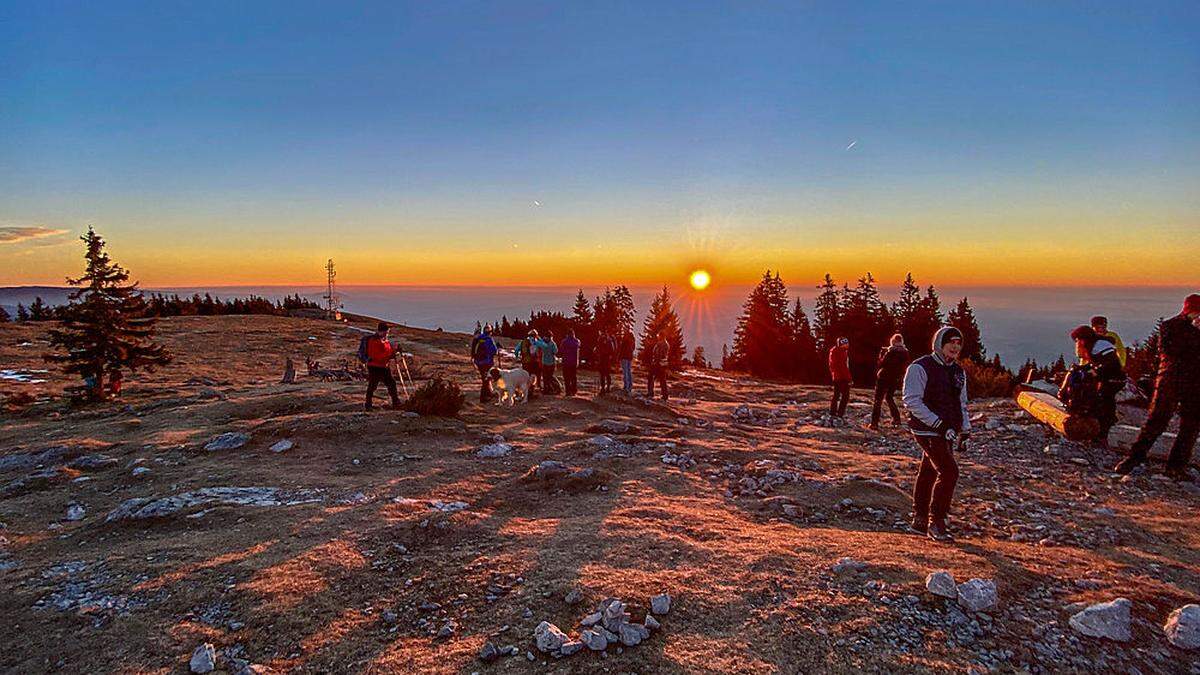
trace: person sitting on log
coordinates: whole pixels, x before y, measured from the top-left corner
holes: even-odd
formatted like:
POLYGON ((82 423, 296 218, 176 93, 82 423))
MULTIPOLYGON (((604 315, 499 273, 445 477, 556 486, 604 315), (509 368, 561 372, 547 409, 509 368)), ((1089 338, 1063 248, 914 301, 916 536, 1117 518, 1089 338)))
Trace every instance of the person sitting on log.
POLYGON ((1090 413, 1095 416, 1099 424, 1099 433, 1096 440, 1098 445, 1107 446, 1108 433, 1116 421, 1116 396, 1123 389, 1126 378, 1114 343, 1110 340, 1101 336, 1090 326, 1080 325, 1069 334, 1075 342, 1076 354, 1084 365, 1091 371, 1090 386, 1094 388, 1093 397, 1095 404, 1090 413))

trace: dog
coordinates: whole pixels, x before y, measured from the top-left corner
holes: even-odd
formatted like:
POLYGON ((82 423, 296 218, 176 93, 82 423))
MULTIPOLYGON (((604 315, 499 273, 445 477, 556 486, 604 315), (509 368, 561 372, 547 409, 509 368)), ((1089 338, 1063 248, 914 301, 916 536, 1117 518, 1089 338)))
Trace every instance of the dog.
POLYGON ((531 378, 527 371, 520 367, 504 371, 494 367, 489 370, 489 376, 494 383, 495 388, 498 393, 496 404, 501 405, 505 402, 512 406, 519 402, 526 402, 531 378))

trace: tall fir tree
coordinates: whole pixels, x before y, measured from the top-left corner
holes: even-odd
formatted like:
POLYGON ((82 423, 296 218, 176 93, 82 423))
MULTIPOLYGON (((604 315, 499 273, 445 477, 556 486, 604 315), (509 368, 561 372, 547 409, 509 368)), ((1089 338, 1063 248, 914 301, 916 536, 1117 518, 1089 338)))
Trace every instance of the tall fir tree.
POLYGON ((803 382, 816 382, 820 381, 818 376, 822 362, 818 354, 809 319, 804 311, 801 300, 797 297, 793 309, 788 316, 788 329, 790 361, 789 375, 792 379, 803 382))
POLYGON ((678 317, 672 305, 668 288, 664 285, 662 289, 652 300, 649 312, 644 322, 640 346, 636 357, 645 368, 650 362, 653 348, 659 339, 666 339, 668 346, 668 369, 673 372, 682 371, 685 355, 685 348, 682 331, 678 317))
POLYGON ((838 336, 841 326, 842 313, 838 288, 830 274, 825 274, 822 284, 818 286, 820 292, 815 302, 814 317, 815 321, 814 334, 818 351, 823 353, 832 347, 838 336))
POLYGON ((745 369, 757 377, 782 377, 788 375, 789 365, 787 357, 789 340, 788 311, 786 289, 778 275, 767 270, 759 282, 749 294, 735 330, 731 359, 737 366, 745 369))
POLYGON ((51 319, 51 310, 39 295, 29 307, 29 320, 34 321, 45 321, 51 319))
POLYGON ((577 338, 581 341, 580 358, 586 362, 591 362, 596 339, 595 315, 589 302, 582 289, 577 292, 571 318, 577 338))
POLYGON ((90 228, 81 239, 86 245, 86 269, 83 277, 67 280, 68 284, 79 288, 70 294, 68 305, 64 308, 62 327, 50 330, 49 341, 53 351, 44 355, 46 361, 65 364, 65 372, 96 378, 92 396, 98 396, 103 389, 105 378, 114 370, 150 370, 170 362, 170 356, 163 347, 153 341, 155 318, 146 316, 147 304, 136 283, 128 284, 129 273, 109 258, 102 238, 90 228))
POLYGON ((973 310, 967 298, 963 297, 953 309, 948 314, 948 324, 957 328, 963 333, 963 347, 960 358, 966 359, 978 364, 986 363, 986 349, 982 342, 980 329, 973 310))
POLYGON ((590 304, 582 289, 580 289, 577 294, 575 302, 572 311, 572 319, 580 326, 592 325, 594 317, 590 304))
POLYGON ((728 343, 723 343, 720 366, 721 370, 734 370, 734 364, 731 358, 731 356, 728 343))
POLYGON ((624 285, 619 285, 612 291, 613 319, 617 333, 627 332, 633 334, 636 320, 636 307, 630 290, 624 285))
POLYGON ((873 275, 869 272, 859 279, 855 288, 847 291, 848 299, 845 304, 842 334, 850 340, 850 368, 855 381, 863 383, 873 382, 880 348, 886 346, 889 337, 894 331, 894 323, 891 313, 881 299, 873 275))
POLYGON ((0 323, 7 323, 11 322, 11 315, 2 307, 0 307, 0 323))
POLYGON ((921 298, 921 289, 915 282, 911 272, 908 272, 901 286, 897 300, 893 303, 892 310, 899 332, 908 337, 905 331, 909 322, 917 313, 921 298))
POLYGON ((17 322, 26 322, 30 320, 30 315, 26 307, 22 304, 18 303, 17 308, 17 322))
POLYGON ((693 367, 700 369, 705 369, 710 367, 706 357, 705 351, 703 346, 696 346, 693 350, 693 354, 691 360, 693 367))

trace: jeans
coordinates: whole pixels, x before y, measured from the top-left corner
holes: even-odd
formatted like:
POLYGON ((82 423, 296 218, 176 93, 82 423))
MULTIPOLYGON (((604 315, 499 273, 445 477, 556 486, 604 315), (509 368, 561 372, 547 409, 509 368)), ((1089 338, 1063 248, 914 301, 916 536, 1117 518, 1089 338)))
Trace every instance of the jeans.
POLYGON ((1177 408, 1180 415, 1179 431, 1167 461, 1167 467, 1180 469, 1188 467, 1197 437, 1200 433, 1200 393, 1192 383, 1190 387, 1173 378, 1158 377, 1145 423, 1131 449, 1130 457, 1144 460, 1153 444, 1166 429, 1177 408))
POLYGON ((850 381, 834 381, 833 386, 833 394, 830 405, 830 414, 839 417, 844 416, 849 397, 850 389, 850 381))
POLYGON ((368 366, 368 379, 365 408, 369 411, 373 405, 373 396, 378 385, 381 381, 385 386, 390 396, 393 407, 399 406, 399 399, 397 391, 397 384, 388 367, 384 366, 368 366))
POLYGON ((919 523, 924 523, 926 519, 938 525, 944 525, 946 517, 949 511, 959 474, 958 467, 949 443, 943 437, 915 436, 917 442, 924 452, 916 479, 913 496, 914 504, 914 520, 919 523))
POLYGON ((632 393, 633 384, 632 367, 632 361, 629 359, 621 359, 620 362, 623 378, 623 389, 627 394, 632 393))
POLYGON ((901 419, 900 413, 894 398, 896 392, 899 387, 899 383, 894 381, 885 381, 881 380, 876 383, 874 400, 871 421, 871 426, 877 426, 880 420, 882 403, 886 401, 893 421, 895 425, 901 425, 901 419))
POLYGON ((493 397, 492 382, 489 372, 492 367, 492 364, 477 363, 476 365, 481 379, 480 402, 486 402, 493 397))

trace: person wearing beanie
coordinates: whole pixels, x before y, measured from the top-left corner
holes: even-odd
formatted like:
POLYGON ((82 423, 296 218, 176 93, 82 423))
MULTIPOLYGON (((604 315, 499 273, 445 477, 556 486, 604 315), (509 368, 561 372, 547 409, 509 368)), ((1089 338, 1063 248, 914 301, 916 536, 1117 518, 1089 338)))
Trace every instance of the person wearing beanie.
POLYGON ((898 333, 892 336, 889 346, 881 350, 878 362, 878 367, 871 421, 869 428, 874 431, 878 431, 882 404, 886 400, 894 424, 898 427, 901 423, 901 416, 894 399, 896 391, 900 388, 902 379, 909 360, 909 353, 904 343, 903 335, 898 333))
POLYGON ((1158 367, 1154 391, 1146 419, 1127 457, 1112 469, 1119 474, 1127 474, 1146 460, 1150 448, 1167 427, 1173 415, 1178 412, 1180 419, 1178 433, 1167 460, 1166 474, 1175 480, 1191 481, 1188 469, 1194 445, 1200 432, 1200 293, 1187 296, 1180 314, 1161 322, 1158 367))
POLYGON ((959 473, 954 451, 962 448, 970 431, 970 423, 967 411, 967 389, 965 372, 957 360, 962 351, 963 337, 960 329, 946 325, 936 332, 932 341, 932 352, 913 361, 905 373, 902 398, 907 411, 910 430, 923 453, 914 488, 914 515, 910 530, 924 534, 936 541, 952 541, 946 523, 959 473))
POLYGON ((1097 441, 1099 445, 1107 447, 1108 433, 1117 420, 1116 407, 1116 397, 1125 385, 1126 378, 1115 345, 1105 337, 1101 337, 1092 326, 1080 325, 1069 334, 1075 342, 1076 354, 1085 368, 1090 370, 1091 376, 1087 380, 1090 394, 1097 403, 1093 412, 1100 425, 1097 441))
POLYGON ((1109 329, 1107 316, 1093 316, 1090 320, 1089 325, 1097 336, 1110 342, 1114 345, 1115 353, 1122 368, 1125 368, 1127 357, 1127 350, 1120 336, 1109 329))
POLYGON ((836 417, 843 417, 848 403, 852 377, 849 365, 849 340, 845 337, 840 337, 828 353, 828 365, 833 386, 833 392, 830 405, 830 415, 836 417))

